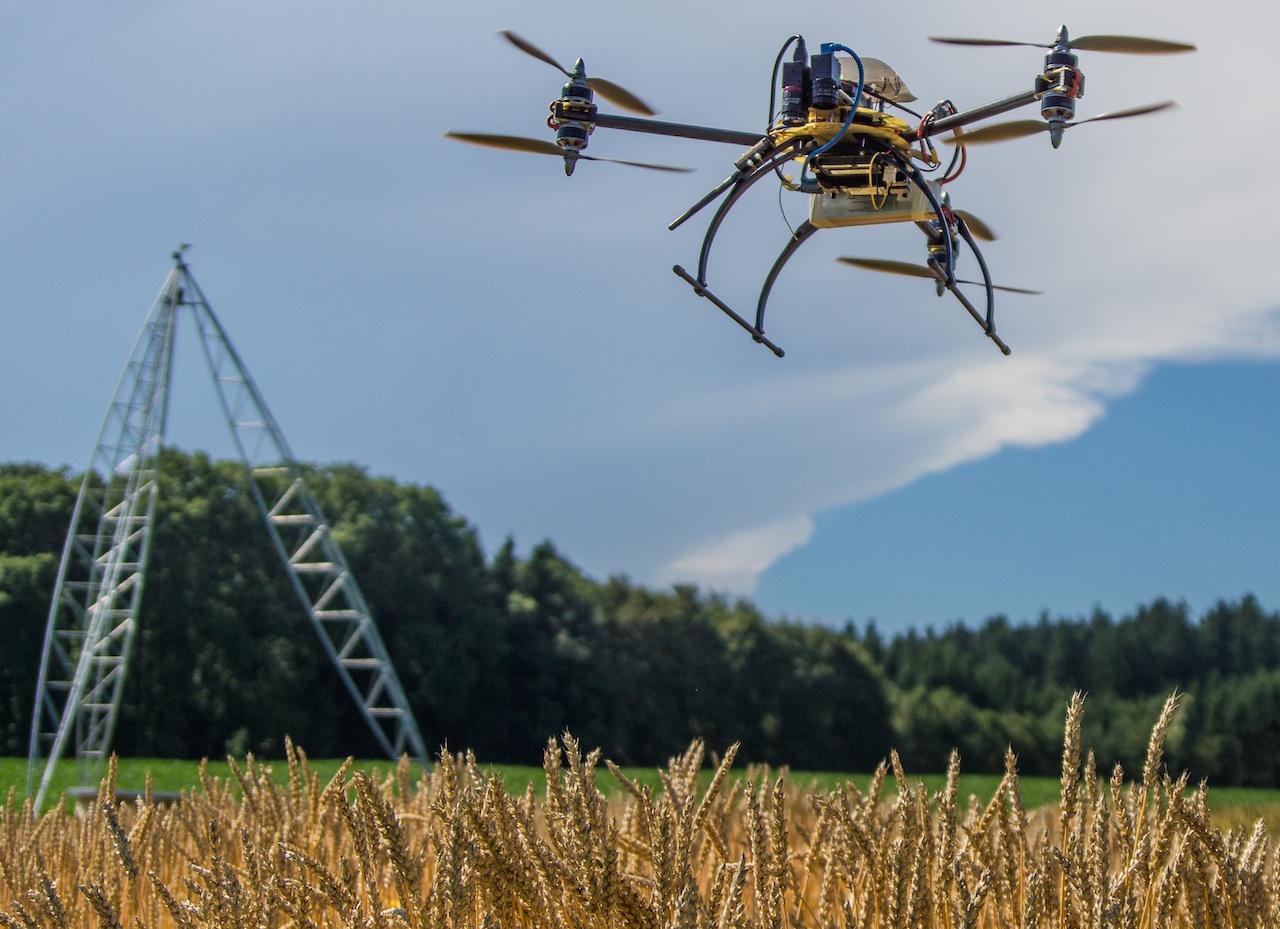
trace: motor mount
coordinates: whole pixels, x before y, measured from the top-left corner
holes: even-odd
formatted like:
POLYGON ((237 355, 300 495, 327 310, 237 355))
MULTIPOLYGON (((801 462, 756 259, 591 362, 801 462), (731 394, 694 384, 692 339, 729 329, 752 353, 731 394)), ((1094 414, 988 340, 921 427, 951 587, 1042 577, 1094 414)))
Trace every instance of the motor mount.
POLYGON ((1076 101, 1083 96, 1084 74, 1078 67, 1078 58, 1071 50, 1067 26, 1060 27, 1053 49, 1045 57, 1044 71, 1036 79, 1036 91, 1040 96, 1041 115, 1049 124, 1051 144, 1055 149, 1059 147, 1067 122, 1074 118, 1076 101))
POLYGON ((551 109, 552 115, 547 119, 548 126, 556 131, 555 144, 565 151, 565 175, 572 175, 577 160, 575 156, 587 148, 590 134, 594 128, 593 118, 597 112, 592 89, 588 82, 583 59, 577 58, 570 80, 563 85, 558 107, 553 103, 551 109), (570 119, 564 114, 571 114, 570 119))

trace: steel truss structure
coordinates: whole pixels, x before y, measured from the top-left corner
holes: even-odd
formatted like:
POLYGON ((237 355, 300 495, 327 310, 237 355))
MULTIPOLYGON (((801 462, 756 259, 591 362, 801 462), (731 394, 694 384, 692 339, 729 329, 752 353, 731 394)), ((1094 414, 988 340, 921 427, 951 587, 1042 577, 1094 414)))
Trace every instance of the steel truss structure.
POLYGON ((95 780, 111 745, 141 605, 157 497, 156 469, 167 423, 176 325, 181 310, 192 313, 202 350, 253 497, 293 587, 338 674, 383 750, 393 759, 407 753, 425 763, 427 755, 420 731, 364 597, 275 419, 179 251, 131 354, 83 479, 62 554, 47 622, 30 737, 27 794, 36 784, 37 809, 44 801, 58 760, 71 750, 79 763, 80 784, 95 780))

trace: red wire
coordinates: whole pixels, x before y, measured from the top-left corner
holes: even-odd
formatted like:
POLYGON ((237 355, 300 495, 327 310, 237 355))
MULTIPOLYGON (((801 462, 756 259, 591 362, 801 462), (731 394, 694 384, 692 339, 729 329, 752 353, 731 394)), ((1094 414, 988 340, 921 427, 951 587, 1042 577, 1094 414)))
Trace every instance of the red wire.
POLYGON ((919 143, 922 157, 928 158, 925 147, 924 138, 924 131, 927 125, 932 119, 934 114, 931 110, 922 117, 917 130, 917 139, 919 143))
POLYGON ((957 170, 954 174, 944 178, 939 181, 940 184, 947 184, 957 179, 964 171, 967 164, 967 147, 962 144, 960 146, 960 163, 957 170))
POLYGON ((967 148, 961 140, 963 133, 961 129, 955 129, 955 136, 959 145, 960 155, 960 163, 955 173, 943 178, 939 181, 940 185, 949 183, 957 179, 964 171, 967 164, 967 148))

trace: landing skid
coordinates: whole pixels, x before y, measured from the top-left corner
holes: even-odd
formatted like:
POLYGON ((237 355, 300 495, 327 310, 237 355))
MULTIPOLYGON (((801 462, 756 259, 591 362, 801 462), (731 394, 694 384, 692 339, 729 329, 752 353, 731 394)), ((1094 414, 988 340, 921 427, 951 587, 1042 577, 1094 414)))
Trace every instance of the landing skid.
POLYGON ((706 285, 700 282, 679 265, 675 265, 672 270, 693 288, 695 294, 708 300, 750 334, 755 342, 762 344, 774 353, 779 358, 784 357, 786 352, 767 338, 762 331, 741 316, 709 290, 706 285))
MULTIPOLYGON (((807 220, 795 229, 768 273, 759 295, 754 324, 739 314, 710 290, 707 281, 710 252, 717 233, 727 214, 750 187, 802 152, 804 145, 793 141, 774 148, 767 139, 761 141, 736 163, 732 174, 669 225, 673 230, 728 191, 709 223, 702 242, 696 277, 679 264, 673 267, 674 273, 692 287, 696 295, 707 299, 749 334, 754 341, 767 347, 780 359, 786 353, 765 336, 764 317, 769 296, 780 272, 792 256, 820 228, 807 220)), ((1004 355, 1011 355, 1011 349, 996 334, 994 316, 994 290, 986 264, 963 218, 944 206, 916 167, 896 150, 892 154, 904 173, 924 195, 937 220, 917 223, 931 241, 930 251, 938 253, 927 262, 937 280, 940 296, 944 289, 954 296, 1004 355), (976 257, 986 286, 986 313, 980 312, 960 290, 954 272, 956 256, 953 229, 976 257)))

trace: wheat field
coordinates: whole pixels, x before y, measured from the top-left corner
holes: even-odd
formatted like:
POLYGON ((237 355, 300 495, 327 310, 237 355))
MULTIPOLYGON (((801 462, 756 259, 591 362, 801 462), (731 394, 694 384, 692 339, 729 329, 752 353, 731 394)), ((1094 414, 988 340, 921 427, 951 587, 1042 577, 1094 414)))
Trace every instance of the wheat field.
POLYGON ((699 742, 669 763, 657 792, 641 786, 566 735, 546 746, 546 794, 514 797, 472 757, 443 754, 432 772, 412 780, 407 760, 381 780, 346 765, 323 785, 302 751, 288 745, 288 785, 275 786, 266 767, 249 757, 224 780, 201 770, 200 784, 174 803, 157 803, 148 791, 134 804, 115 802, 113 766, 94 801, 73 813, 59 807, 39 817, 12 797, 0 816, 0 924, 6 929, 435 929, 800 929, 807 926, 873 929, 1077 929, 1177 927, 1259 929, 1280 925, 1280 850, 1261 824, 1223 831, 1211 824, 1207 788, 1168 778, 1162 763, 1164 737, 1177 704, 1171 697, 1154 726, 1142 775, 1129 781, 1118 767, 1103 777, 1079 743, 1084 698, 1076 694, 1066 711, 1060 803, 1029 812, 1022 804, 1015 755, 1007 754, 1005 776, 989 804, 957 796, 960 759, 953 753, 945 788, 932 795, 908 778, 895 755, 879 767, 868 789, 804 790, 764 768, 729 777, 737 746, 710 760, 712 778, 701 777, 705 751, 699 742), (597 777, 615 777, 623 787, 610 798, 597 786, 597 777))

